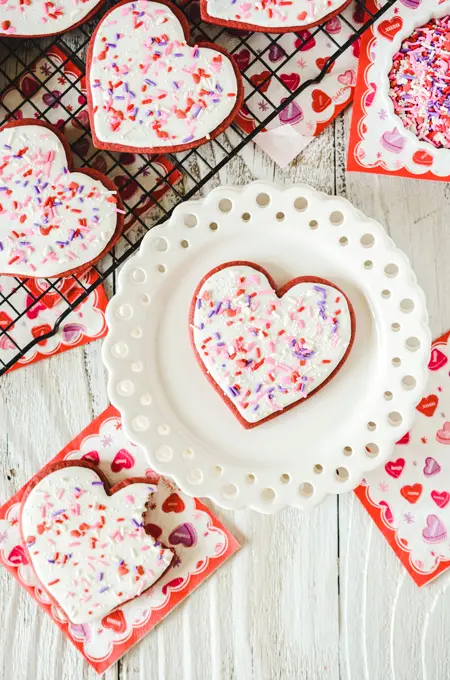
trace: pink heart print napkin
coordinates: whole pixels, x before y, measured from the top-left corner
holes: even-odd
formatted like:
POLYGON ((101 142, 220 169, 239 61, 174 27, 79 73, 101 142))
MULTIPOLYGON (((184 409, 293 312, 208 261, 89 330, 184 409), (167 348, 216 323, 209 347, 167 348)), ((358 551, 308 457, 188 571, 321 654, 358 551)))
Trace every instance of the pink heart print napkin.
POLYGON ((124 434, 120 417, 115 408, 110 406, 49 462, 84 460, 98 466, 111 486, 130 477, 147 477, 151 483, 157 485, 157 491, 152 495, 149 510, 147 529, 152 535, 176 553, 170 568, 154 586, 99 620, 86 624, 72 624, 60 609, 52 603, 40 587, 40 583, 29 564, 19 531, 19 512, 26 485, 0 508, 0 562, 48 615, 97 672, 102 673, 138 642, 178 604, 240 548, 239 543, 203 503, 182 493, 171 480, 161 477, 148 468, 144 452, 129 442, 124 434))
POLYGON ((377 470, 369 474, 355 492, 417 585, 422 586, 435 578, 450 566, 450 331, 433 343, 429 365, 429 378, 426 393, 417 406, 417 416, 413 427, 396 445, 391 460, 377 470))

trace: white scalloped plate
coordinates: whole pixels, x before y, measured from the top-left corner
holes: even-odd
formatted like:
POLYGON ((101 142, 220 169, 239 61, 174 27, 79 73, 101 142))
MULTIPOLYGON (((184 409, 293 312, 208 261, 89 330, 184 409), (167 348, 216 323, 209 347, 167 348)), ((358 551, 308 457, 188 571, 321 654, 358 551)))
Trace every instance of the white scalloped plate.
POLYGON ((410 428, 417 403, 425 386, 431 340, 424 295, 405 255, 397 249, 380 224, 365 217, 344 199, 326 196, 303 184, 287 188, 257 181, 244 188, 217 188, 202 200, 179 204, 169 221, 147 233, 139 253, 128 261, 120 272, 118 291, 107 308, 108 335, 103 346, 103 358, 109 372, 108 391, 112 403, 119 409, 127 436, 144 449, 151 467, 173 478, 187 494, 209 497, 228 509, 247 507, 269 514, 287 505, 308 508, 320 502, 326 494, 347 491, 358 485, 364 473, 386 462, 396 441, 410 428), (357 327, 354 346, 345 365, 324 389, 306 402, 259 427, 246 431, 209 384, 198 365, 189 341, 188 316, 191 299, 199 280, 213 267, 231 260, 250 260, 265 267, 280 286, 295 276, 314 275, 329 279, 345 291, 355 308, 357 327))

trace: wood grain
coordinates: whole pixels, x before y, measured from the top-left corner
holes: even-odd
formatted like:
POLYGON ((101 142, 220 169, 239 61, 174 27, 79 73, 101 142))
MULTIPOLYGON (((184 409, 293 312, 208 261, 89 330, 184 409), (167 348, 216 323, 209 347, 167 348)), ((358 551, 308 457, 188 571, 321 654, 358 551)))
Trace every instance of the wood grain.
MULTIPOLYGON (((415 680, 445 680, 450 677, 450 573, 420 591, 408 576, 353 494, 330 498, 309 514, 288 508, 272 518, 245 511, 232 513, 217 509, 217 514, 235 528, 244 543, 243 549, 104 676, 108 680, 415 680)), ((408 254, 428 298, 433 336, 437 336, 450 327, 450 230, 447 225, 450 197, 449 185, 346 173, 345 154, 349 120, 348 111, 323 133, 288 169, 282 170, 252 143, 204 188, 205 193, 217 184, 242 185, 253 179, 270 179, 281 183, 303 181, 322 191, 344 195, 364 212, 384 223, 396 243, 408 254)), ((0 379, 0 501, 4 501, 65 444, 107 406, 106 378, 100 357, 99 341, 17 371, 0 379)), ((0 570, 0 608, 4 625, 0 650, 0 678, 19 680, 93 680, 97 676, 4 570, 0 570)), ((205 158, 211 161, 215 152, 205 149, 205 158)), ((203 171, 194 165, 191 170, 194 177, 203 171)))

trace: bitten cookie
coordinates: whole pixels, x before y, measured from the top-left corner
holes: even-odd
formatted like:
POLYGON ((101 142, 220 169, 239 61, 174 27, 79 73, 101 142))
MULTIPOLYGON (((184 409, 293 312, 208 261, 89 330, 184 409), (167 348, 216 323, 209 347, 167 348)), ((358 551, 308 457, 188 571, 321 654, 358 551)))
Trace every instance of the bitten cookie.
POLYGON ((90 42, 87 56, 88 106, 94 143, 96 148, 147 153, 174 152, 196 147, 215 137, 229 126, 242 105, 243 89, 239 72, 233 60, 222 48, 210 43, 189 44, 189 29, 186 19, 179 9, 164 0, 155 1, 139 0, 135 2, 120 2, 109 11, 99 24, 90 42))
POLYGON ((199 364, 209 381, 245 428, 251 428, 279 415, 310 397, 325 386, 336 374, 346 361, 354 341, 355 317, 352 305, 344 293, 329 281, 314 277, 296 277, 278 290, 274 281, 263 268, 251 262, 237 261, 223 264, 210 271, 200 282, 193 296, 189 318, 190 338, 199 364))
POLYGON ((169 567, 174 554, 145 532, 143 519, 150 496, 156 489, 144 479, 129 479, 110 488, 102 473, 90 463, 79 461, 58 463, 49 467, 30 484, 23 498, 20 518, 22 535, 31 564, 43 587, 54 603, 60 606, 73 624, 82 624, 102 618, 118 606, 138 596, 153 585, 169 567))
POLYGON ((0 274, 43 278, 80 274, 102 257, 116 242, 123 230, 123 206, 114 183, 96 170, 85 169, 72 172, 72 155, 67 141, 59 131, 49 124, 31 119, 24 119, 6 124, 0 131, 0 274))
POLYGON ((0 35, 17 38, 40 37, 64 33, 75 28, 91 18, 99 8, 104 0, 0 0, 0 35))
POLYGON ((295 32, 328 20, 343 10, 351 0, 213 0, 200 0, 201 16, 204 21, 236 29, 252 31, 261 31, 273 33, 295 32))

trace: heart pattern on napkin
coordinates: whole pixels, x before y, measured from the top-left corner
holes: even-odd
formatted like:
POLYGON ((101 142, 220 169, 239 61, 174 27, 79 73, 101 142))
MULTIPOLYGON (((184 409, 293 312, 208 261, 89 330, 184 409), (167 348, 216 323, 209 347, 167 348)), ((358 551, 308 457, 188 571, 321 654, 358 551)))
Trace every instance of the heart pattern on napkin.
POLYGON ((87 60, 88 106, 94 143, 97 148, 148 153, 183 150, 195 147, 216 136, 228 126, 239 111, 242 101, 242 84, 239 71, 232 59, 221 47, 208 43, 189 45, 189 30, 187 22, 180 10, 169 2, 139 0, 135 2, 119 2, 103 17, 90 41, 87 60))
POLYGON ((190 312, 190 337, 197 359, 207 378, 245 428, 250 428, 278 415, 308 398, 327 383, 336 373, 348 356, 353 342, 355 324, 353 308, 344 293, 330 282, 313 277, 297 277, 277 290, 275 283, 264 269, 253 263, 240 261, 221 264, 203 278, 193 296, 190 312))
POLYGON ((22 119, 0 127, 0 273, 28 277, 54 277, 72 273, 80 273, 101 257, 114 243, 120 234, 123 222, 121 207, 113 181, 93 170, 71 171, 71 157, 69 145, 56 128, 34 119, 22 119))
POLYGON ((164 548, 145 532, 143 519, 148 501, 155 488, 143 480, 131 479, 109 488, 106 481, 90 463, 57 463, 48 474, 35 480, 25 492, 21 512, 21 528, 29 559, 38 578, 49 595, 64 611, 73 624, 83 624, 104 617, 119 605, 139 595, 155 583, 165 573, 173 558, 172 551, 164 548))

